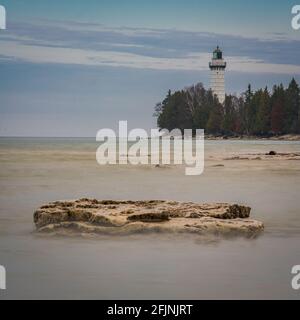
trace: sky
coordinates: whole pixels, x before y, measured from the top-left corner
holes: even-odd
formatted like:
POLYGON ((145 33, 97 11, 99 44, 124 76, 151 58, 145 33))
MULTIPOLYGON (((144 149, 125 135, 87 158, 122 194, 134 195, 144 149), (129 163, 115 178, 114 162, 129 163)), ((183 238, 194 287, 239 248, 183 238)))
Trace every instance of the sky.
POLYGON ((209 72, 208 65, 213 49, 218 45, 222 48, 227 65, 225 76, 226 92, 241 94, 250 82, 255 89, 283 82, 286 86, 293 76, 300 84, 300 32, 291 28, 291 10, 296 1, 260 1, 214 0, 156 1, 129 0, 125 1, 83 0, 0 0, 0 4, 6 8, 7 30, 0 30, 0 136, 84 136, 95 137, 97 131, 104 127, 116 129, 119 120, 128 120, 128 128, 156 128, 156 122, 153 113, 155 104, 163 99, 169 89, 176 90, 200 82, 209 88, 209 72))

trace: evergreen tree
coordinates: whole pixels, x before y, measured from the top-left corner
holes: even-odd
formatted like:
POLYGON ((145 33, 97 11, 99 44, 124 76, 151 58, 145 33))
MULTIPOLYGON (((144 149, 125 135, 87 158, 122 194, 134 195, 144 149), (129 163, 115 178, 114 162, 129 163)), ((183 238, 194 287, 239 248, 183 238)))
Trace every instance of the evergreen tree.
POLYGON ((298 117, 300 106, 300 90, 298 85, 294 78, 293 78, 288 87, 286 91, 285 105, 286 105, 284 117, 284 130, 285 132, 294 133, 298 132, 298 117))
POLYGON ((254 132, 258 135, 262 135, 267 134, 270 130, 270 125, 271 121, 270 116, 270 98, 269 93, 267 87, 263 90, 259 90, 257 93, 257 109, 254 132))
POLYGON ((247 90, 244 94, 245 103, 244 104, 244 109, 242 113, 243 119, 243 123, 244 129, 246 134, 249 135, 252 133, 252 129, 255 117, 255 112, 253 108, 253 93, 251 87, 251 86, 249 83, 247 90))
POLYGON ((284 89, 282 84, 279 86, 274 86, 271 105, 272 103, 271 122, 271 128, 272 132, 276 134, 280 134, 283 133, 284 129, 284 118, 283 120, 284 112, 284 102, 285 94, 284 89))
POLYGON ((221 104, 219 102, 217 97, 215 95, 213 105, 211 106, 211 110, 209 116, 209 118, 206 127, 207 132, 211 134, 221 134, 222 132, 222 126, 224 113, 223 112, 223 108, 221 104))
POLYGON ((237 118, 236 110, 238 107, 238 100, 235 96, 231 95, 225 97, 224 108, 224 114, 223 129, 224 133, 228 134, 236 132, 237 118))

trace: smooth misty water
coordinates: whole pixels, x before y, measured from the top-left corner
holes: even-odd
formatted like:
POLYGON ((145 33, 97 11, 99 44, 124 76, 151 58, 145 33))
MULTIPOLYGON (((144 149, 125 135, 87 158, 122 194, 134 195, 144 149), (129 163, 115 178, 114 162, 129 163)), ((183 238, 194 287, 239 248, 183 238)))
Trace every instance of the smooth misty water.
POLYGON ((182 167, 160 168, 144 166, 99 166, 95 159, 96 142, 86 139, 22 139, 0 138, 0 263, 7 269, 7 291, 0 291, 0 298, 97 298, 101 299, 162 298, 260 298, 300 298, 300 293, 291 288, 291 267, 300 262, 300 161, 222 161, 225 156, 237 153, 267 152, 271 150, 300 152, 300 142, 244 141, 207 141, 205 147, 206 159, 204 175, 198 176, 185 176, 182 167), (75 238, 52 238, 40 237, 33 234, 32 216, 35 209, 42 204, 51 200, 80 198, 78 197, 95 197, 101 199, 167 199, 205 202, 220 201, 239 202, 252 207, 252 217, 264 221, 266 226, 264 234, 256 239, 217 240, 212 238, 205 239, 189 236, 144 235, 125 237, 75 238), (224 164, 224 167, 212 167, 217 164, 224 164))

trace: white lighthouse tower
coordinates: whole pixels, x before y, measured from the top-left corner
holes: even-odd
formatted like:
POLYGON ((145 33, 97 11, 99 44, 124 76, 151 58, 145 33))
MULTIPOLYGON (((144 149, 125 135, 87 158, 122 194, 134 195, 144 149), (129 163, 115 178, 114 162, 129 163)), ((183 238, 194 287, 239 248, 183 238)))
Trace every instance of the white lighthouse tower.
POLYGON ((217 47, 213 52, 213 56, 211 62, 209 63, 209 67, 211 71, 211 88, 214 94, 216 94, 219 100, 219 102, 223 104, 225 99, 225 82, 224 77, 226 65, 226 63, 223 59, 222 54, 222 52, 218 46, 217 47))

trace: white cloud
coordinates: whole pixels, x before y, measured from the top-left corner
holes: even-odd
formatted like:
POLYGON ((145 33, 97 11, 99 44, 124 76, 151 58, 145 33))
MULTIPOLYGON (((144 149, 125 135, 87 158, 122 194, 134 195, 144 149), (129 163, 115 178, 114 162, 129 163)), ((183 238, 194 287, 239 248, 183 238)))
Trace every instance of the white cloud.
MULTIPOLYGON (((208 63, 211 57, 211 53, 191 53, 181 58, 175 58, 153 57, 132 53, 112 51, 101 51, 86 49, 67 48, 46 46, 28 45, 13 41, 1 41, 0 55, 10 58, 35 63, 73 64, 91 66, 100 66, 123 67, 148 69, 165 70, 208 70, 208 63)), ((245 57, 226 57, 228 64, 228 70, 233 71, 259 73, 296 74, 300 74, 300 65, 266 63, 262 60, 245 57)))

